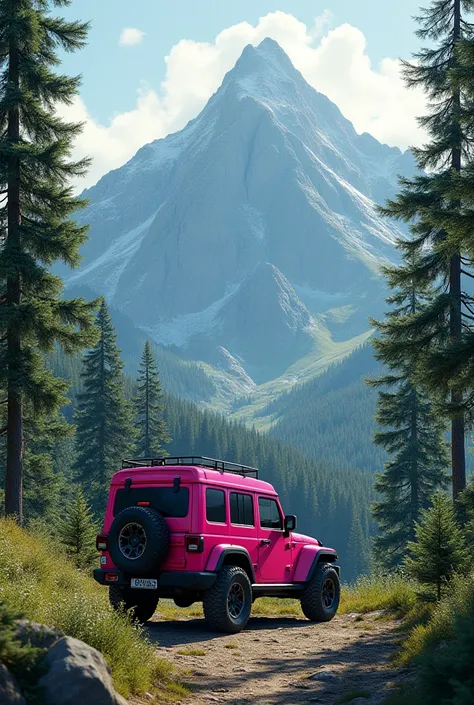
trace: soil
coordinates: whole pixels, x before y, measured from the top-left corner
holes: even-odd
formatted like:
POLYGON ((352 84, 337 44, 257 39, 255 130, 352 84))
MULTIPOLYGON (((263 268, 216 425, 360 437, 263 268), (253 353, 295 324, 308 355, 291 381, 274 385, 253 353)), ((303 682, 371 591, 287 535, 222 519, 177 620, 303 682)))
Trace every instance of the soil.
POLYGON ((210 633, 202 619, 167 622, 157 620, 148 624, 149 637, 157 644, 160 656, 170 660, 185 673, 185 679, 193 689, 190 697, 183 701, 183 705, 208 705, 212 703, 223 703, 229 705, 285 705, 319 703, 331 705, 341 702, 350 702, 354 705, 378 705, 386 699, 393 688, 407 678, 407 673, 395 668, 390 658, 396 648, 399 637, 395 623, 386 621, 379 612, 366 615, 339 615, 330 623, 314 624, 302 619, 279 617, 274 618, 256 617, 250 620, 246 630, 234 636, 210 633))

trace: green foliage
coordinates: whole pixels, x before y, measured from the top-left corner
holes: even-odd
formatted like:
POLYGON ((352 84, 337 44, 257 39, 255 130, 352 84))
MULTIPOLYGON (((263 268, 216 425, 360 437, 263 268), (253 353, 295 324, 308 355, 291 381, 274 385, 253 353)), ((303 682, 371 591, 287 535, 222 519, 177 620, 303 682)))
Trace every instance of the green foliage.
POLYGON ((71 501, 66 505, 57 525, 57 533, 60 540, 67 552, 78 568, 83 569, 92 567, 97 561, 97 553, 95 542, 98 529, 93 517, 92 511, 85 498, 82 489, 79 488, 71 501))
POLYGON ((121 461, 133 448, 135 433, 133 425, 133 407, 125 398, 123 368, 116 342, 116 335, 110 318, 105 300, 102 300, 96 322, 99 334, 98 343, 85 355, 83 374, 84 391, 79 395, 78 406, 75 418, 77 425, 77 450, 76 473, 96 511, 104 511, 110 478, 120 465, 121 461))
POLYGON ((22 690, 28 697, 28 702, 32 702, 35 692, 35 681, 42 675, 41 658, 44 650, 28 645, 23 645, 15 639, 16 628, 16 620, 23 616, 15 610, 6 602, 0 600, 0 664, 6 665, 11 672, 17 679, 22 690))
POLYGON ((84 641, 103 653, 111 668, 115 686, 124 697, 143 694, 157 687, 167 695, 174 693, 184 695, 184 691, 176 681, 170 663, 158 658, 155 646, 148 641, 145 631, 130 622, 128 618, 113 611, 108 604, 107 591, 84 572, 77 570, 61 551, 59 546, 52 552, 50 535, 32 535, 10 520, 0 520, 0 601, 6 601, 27 618, 43 624, 57 627, 69 635, 84 641))
POLYGON ((381 498, 374 504, 372 512, 379 526, 379 533, 374 542, 375 555, 379 564, 387 569, 399 566, 405 556, 408 542, 414 539, 415 524, 420 520, 420 512, 428 507, 433 493, 447 483, 448 456, 444 436, 445 426, 413 375, 417 360, 412 350, 401 357, 399 349, 399 321, 401 317, 416 315, 430 305, 432 296, 428 287, 415 286, 413 282, 402 282, 396 285, 398 272, 397 268, 386 268, 385 272, 395 292, 386 300, 392 307, 383 322, 372 321, 380 336, 372 340, 376 358, 385 364, 388 371, 376 380, 369 380, 369 384, 379 389, 376 419, 382 430, 376 431, 374 437, 375 443, 385 449, 391 458, 385 465, 384 472, 376 477, 375 487, 381 498))
POLYGON ((54 73, 58 61, 58 49, 73 51, 85 45, 88 26, 84 23, 70 22, 50 14, 54 2, 8 0, 0 4, 0 144, 0 231, 6 234, 0 244, 0 387, 7 391, 8 403, 7 433, 6 512, 22 517, 21 495, 23 431, 22 426, 23 408, 31 407, 37 419, 43 414, 54 414, 64 401, 67 385, 45 367, 42 353, 51 351, 58 342, 68 353, 80 349, 91 340, 92 306, 81 299, 61 299, 62 281, 51 273, 51 267, 58 259, 70 266, 78 266, 79 248, 86 238, 87 228, 76 224, 71 216, 85 204, 67 185, 68 180, 84 174, 88 161, 72 162, 69 154, 82 126, 60 120, 56 109, 59 104, 70 104, 77 92, 80 80, 54 73))
POLYGON ((147 340, 144 347, 139 372, 135 402, 137 417, 136 423, 138 431, 138 435, 136 443, 136 451, 139 456, 147 458, 160 457, 165 454, 165 447, 170 441, 166 425, 163 418, 163 406, 162 401, 163 395, 160 381, 150 342, 147 340))
POLYGON ((353 585, 347 586, 342 590, 340 612, 345 613, 368 613, 378 610, 382 610, 399 618, 408 615, 413 609, 417 603, 416 583, 400 573, 393 573, 389 575, 374 574, 359 578, 353 585))
POLYGON ((468 563, 468 554, 463 534, 457 523, 456 517, 453 505, 449 498, 443 493, 437 493, 433 498, 432 508, 423 511, 420 522, 415 529, 416 541, 408 543, 409 554, 405 560, 405 567, 409 575, 431 590, 434 590, 438 601, 454 576, 465 571, 468 563))
POLYGON ((474 9, 473 0, 432 0, 428 7, 420 11, 418 35, 428 46, 417 53, 413 64, 405 64, 405 74, 408 86, 422 87, 429 100, 429 114, 419 120, 428 133, 429 139, 423 147, 414 150, 419 168, 429 170, 411 179, 401 179, 399 195, 382 210, 388 216, 411 223, 412 240, 399 240, 398 246, 404 256, 402 266, 391 274, 389 285, 422 288, 432 285, 434 294, 428 305, 415 312, 408 312, 398 318, 391 348, 392 362, 405 361, 407 356, 416 361, 418 380, 436 399, 444 414, 452 417, 452 453, 453 491, 455 498, 465 486, 464 411, 469 402, 473 379, 459 373, 462 349, 466 352, 466 340, 472 337, 472 310, 474 301, 465 282, 471 262, 461 255, 472 237, 470 228, 464 239, 455 233, 461 223, 466 224, 462 195, 455 193, 455 187, 470 167, 473 120, 472 101, 455 76, 458 65, 458 47, 473 40, 473 26, 464 15, 474 9))

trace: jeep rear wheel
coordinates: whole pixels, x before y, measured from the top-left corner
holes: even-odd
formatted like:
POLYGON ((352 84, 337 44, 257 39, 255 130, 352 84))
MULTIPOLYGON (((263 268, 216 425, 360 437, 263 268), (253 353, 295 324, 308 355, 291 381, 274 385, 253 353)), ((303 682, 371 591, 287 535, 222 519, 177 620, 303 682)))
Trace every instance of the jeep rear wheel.
POLYGON ((116 516, 110 528, 108 542, 110 556, 114 565, 126 573, 136 576, 146 575, 157 570, 167 557, 169 546, 169 528, 163 516, 154 509, 137 506, 124 509, 116 516))
POLYGON ((146 623, 155 613, 159 600, 158 596, 153 592, 141 590, 133 590, 129 588, 121 586, 111 585, 109 588, 109 601, 114 610, 118 610, 130 611, 133 618, 142 623, 146 623))
POLYGON ((209 627, 214 631, 234 634, 244 629, 250 616, 252 603, 252 590, 250 581, 247 574, 242 568, 235 566, 224 566, 220 572, 214 585, 204 593, 203 602, 204 615, 209 627))
POLYGON ((317 566, 314 574, 307 584, 303 592, 301 599, 301 605, 304 615, 310 620, 314 622, 326 622, 332 620, 336 614, 338 609, 340 598, 340 583, 338 573, 331 564, 322 564, 317 566))

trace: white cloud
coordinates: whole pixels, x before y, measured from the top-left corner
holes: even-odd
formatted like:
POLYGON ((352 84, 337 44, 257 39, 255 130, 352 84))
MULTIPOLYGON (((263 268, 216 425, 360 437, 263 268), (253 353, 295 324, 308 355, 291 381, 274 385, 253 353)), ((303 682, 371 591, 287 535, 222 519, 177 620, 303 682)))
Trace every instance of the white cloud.
POLYGON ((121 33, 119 40, 119 44, 123 46, 131 46, 139 44, 142 40, 145 34, 142 30, 135 28, 124 28, 121 33))
POLYGON ((268 36, 277 40, 309 83, 336 103, 359 132, 369 132, 379 140, 405 149, 412 144, 419 144, 423 137, 415 118, 426 111, 422 91, 408 91, 402 81, 399 61, 388 57, 377 66, 373 66, 368 55, 366 39, 360 30, 347 23, 329 30, 330 14, 325 13, 314 21, 314 27, 308 27, 291 15, 278 11, 261 18, 256 26, 244 22, 223 30, 212 43, 183 40, 174 46, 166 58, 166 74, 159 93, 146 85, 140 86, 135 107, 131 111, 117 115, 105 126, 92 119, 80 98, 71 107, 64 110, 69 119, 79 119, 85 121, 85 129, 76 146, 77 155, 89 154, 95 160, 86 184, 93 184, 101 175, 125 162, 144 144, 180 129, 203 108, 206 102, 219 86, 226 72, 231 69, 245 46, 250 43, 256 45, 268 36))

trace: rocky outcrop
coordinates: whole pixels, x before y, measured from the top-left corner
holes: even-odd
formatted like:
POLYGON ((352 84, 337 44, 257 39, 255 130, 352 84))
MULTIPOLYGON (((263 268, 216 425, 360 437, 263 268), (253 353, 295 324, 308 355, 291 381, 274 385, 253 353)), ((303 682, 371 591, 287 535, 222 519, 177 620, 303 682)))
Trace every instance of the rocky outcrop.
MULTIPOLYGON (((61 630, 25 620, 18 620, 15 640, 23 646, 38 648, 39 658, 44 660, 45 672, 39 681, 29 684, 39 688, 44 705, 126 705, 126 701, 114 690, 110 669, 104 657, 100 652, 81 641, 63 634, 61 630)), ((17 681, 5 665, 0 663, 0 705, 27 705, 17 681)))
POLYGON ((3 705, 26 705, 25 701, 22 695, 18 685, 15 679, 4 665, 0 663, 0 703, 3 705))
POLYGON ((46 655, 46 663, 49 671, 39 680, 39 685, 43 690, 45 702, 49 705, 81 705, 87 703, 98 705, 126 705, 126 701, 114 691, 110 669, 102 654, 95 649, 78 640, 71 637, 63 637, 53 645, 46 655))

